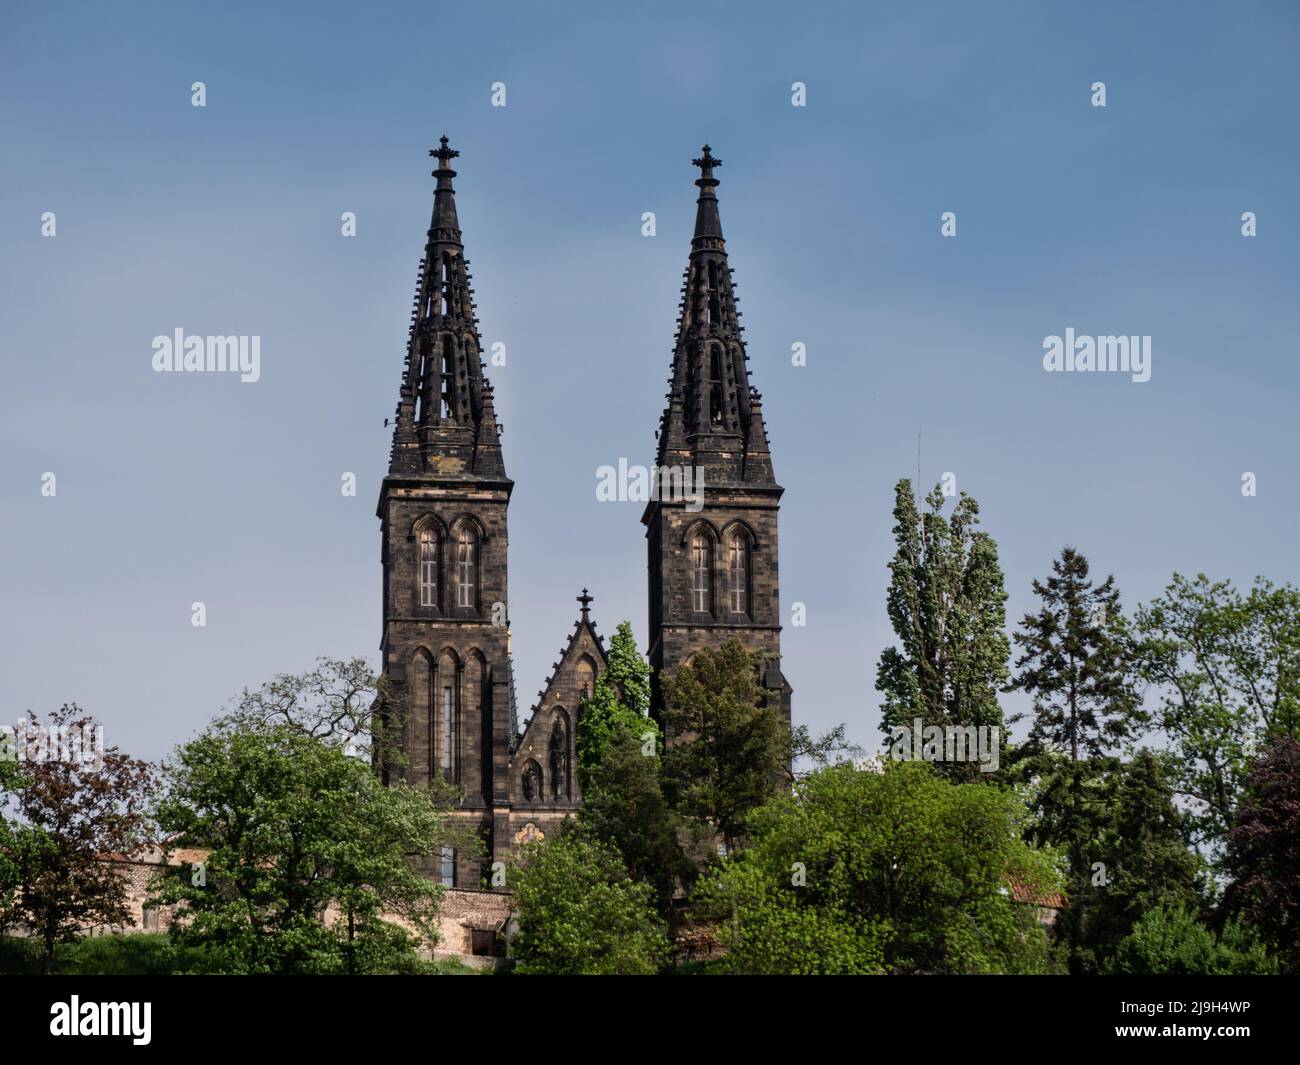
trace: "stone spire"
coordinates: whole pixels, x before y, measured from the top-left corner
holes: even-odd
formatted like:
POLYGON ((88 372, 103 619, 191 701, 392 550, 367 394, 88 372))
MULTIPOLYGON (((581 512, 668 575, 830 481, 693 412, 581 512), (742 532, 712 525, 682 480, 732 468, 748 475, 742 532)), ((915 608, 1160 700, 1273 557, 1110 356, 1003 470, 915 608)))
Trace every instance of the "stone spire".
POLYGON ((730 483, 775 484, 756 394, 750 386, 739 312, 720 219, 716 189, 719 182, 713 173, 722 163, 706 144, 693 163, 702 171, 695 183, 699 189, 695 227, 682 292, 672 370, 664 413, 661 419, 657 461, 660 466, 694 466, 706 470, 706 484, 730 483))
POLYGON ((459 156, 444 135, 429 155, 436 158, 434 203, 423 256, 419 269, 403 381, 399 396, 390 463, 390 475, 407 477, 443 476, 504 479, 505 474, 490 387, 482 371, 480 338, 457 213, 451 161, 459 156))

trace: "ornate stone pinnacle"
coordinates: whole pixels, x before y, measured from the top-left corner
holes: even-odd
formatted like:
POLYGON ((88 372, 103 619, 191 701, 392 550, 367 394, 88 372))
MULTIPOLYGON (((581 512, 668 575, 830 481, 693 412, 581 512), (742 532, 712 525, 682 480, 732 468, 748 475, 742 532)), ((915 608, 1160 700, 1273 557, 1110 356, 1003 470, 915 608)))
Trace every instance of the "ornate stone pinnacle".
POLYGON ((429 149, 429 155, 438 159, 440 169, 448 169, 448 164, 450 160, 459 156, 460 152, 449 148, 449 141, 445 134, 440 137, 440 147, 437 149, 429 149))

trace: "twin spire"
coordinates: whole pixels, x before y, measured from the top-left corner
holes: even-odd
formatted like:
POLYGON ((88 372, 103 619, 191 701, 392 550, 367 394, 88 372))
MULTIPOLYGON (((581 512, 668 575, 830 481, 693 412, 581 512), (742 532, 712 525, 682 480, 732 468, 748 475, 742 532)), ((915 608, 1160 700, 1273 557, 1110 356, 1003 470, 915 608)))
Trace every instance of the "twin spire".
POLYGON ((734 484, 775 485, 761 409, 761 397, 749 384, 746 354, 715 190, 719 183, 713 172, 722 164, 706 143, 693 163, 700 171, 695 228, 679 306, 678 328, 666 407, 661 418, 657 465, 704 467, 709 484, 734 484))
MULTIPOLYGON (((491 387, 482 369, 482 348, 457 213, 451 161, 459 156, 444 134, 429 155, 437 160, 433 211, 418 279, 390 462, 390 476, 421 478, 451 476, 506 480, 491 387)), ((706 143, 693 163, 700 171, 695 228, 684 283, 666 408, 660 420, 658 466, 690 465, 707 469, 710 484, 775 485, 759 395, 749 384, 746 355, 715 190, 719 183, 713 172, 722 164, 706 143)))
POLYGON ((453 476, 505 481, 505 473, 491 387, 483 372, 480 337, 456 207, 451 160, 459 156, 444 134, 429 155, 437 159, 432 217, 418 274, 403 385, 399 396, 389 475, 420 478, 453 476))

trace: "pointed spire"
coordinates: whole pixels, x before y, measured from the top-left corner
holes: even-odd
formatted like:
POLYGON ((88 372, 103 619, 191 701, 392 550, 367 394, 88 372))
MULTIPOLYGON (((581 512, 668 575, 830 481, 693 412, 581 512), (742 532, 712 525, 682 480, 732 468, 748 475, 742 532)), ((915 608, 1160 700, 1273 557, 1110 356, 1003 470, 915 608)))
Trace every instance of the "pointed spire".
POLYGON ((438 160, 438 167, 431 173, 437 180, 434 201, 434 207, 429 236, 430 240, 459 244, 461 239, 452 181, 458 173, 450 167, 450 160, 459 156, 459 151, 450 149, 448 139, 445 134, 440 137, 439 149, 429 149, 429 155, 438 160))
POLYGON ((750 386, 739 312, 718 211, 716 168, 722 164, 706 143, 693 163, 699 170, 696 224, 682 290, 676 342, 666 407, 660 422, 657 459, 659 466, 692 465, 706 470, 708 484, 774 484, 758 397, 750 386))
POLYGON ((504 480, 505 475, 490 387, 484 375, 480 354, 482 349, 456 205, 451 161, 459 156, 445 134, 429 155, 437 160, 433 209, 420 266, 389 470, 407 477, 435 473, 440 476, 457 475, 504 480))
POLYGON ((712 157, 710 145, 706 144, 702 147, 702 156, 691 161, 695 165, 701 169, 701 177, 694 182, 700 189, 697 205, 696 223, 692 246, 697 249, 716 240, 720 244, 723 238, 716 194, 714 190, 720 182, 713 176, 713 170, 722 164, 722 160, 712 157))

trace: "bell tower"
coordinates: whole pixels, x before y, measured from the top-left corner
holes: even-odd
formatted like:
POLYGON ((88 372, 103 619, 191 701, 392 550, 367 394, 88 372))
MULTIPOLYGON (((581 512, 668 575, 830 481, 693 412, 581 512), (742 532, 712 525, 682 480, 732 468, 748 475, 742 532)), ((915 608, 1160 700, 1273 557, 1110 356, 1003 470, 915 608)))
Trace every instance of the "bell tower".
MULTIPOLYGON (((486 843, 489 862, 507 847, 509 812, 510 703, 507 613, 507 508, 513 485, 505 473, 491 387, 482 370, 480 338, 457 213, 451 161, 459 155, 444 136, 431 154, 437 161, 433 210, 420 267, 392 440, 389 471, 382 484, 376 513, 381 522, 383 582, 382 669, 389 688, 379 711, 404 755, 399 763, 378 767, 386 779, 400 778, 417 787, 439 778, 458 788, 462 798, 455 818, 472 825, 486 843)), ((475 857, 446 853, 433 874, 457 886, 478 887, 481 871, 475 857)))
POLYGON ((693 164, 700 169, 695 228, 683 285, 667 403, 658 428, 657 484, 692 484, 695 493, 660 492, 642 514, 648 544, 650 663, 654 671, 653 712, 662 710, 659 675, 671 675, 699 649, 717 647, 733 637, 764 655, 760 683, 789 720, 791 690, 781 671, 777 516, 783 489, 775 481, 759 393, 751 386, 732 273, 721 227, 714 172, 721 164, 707 144, 693 164))

